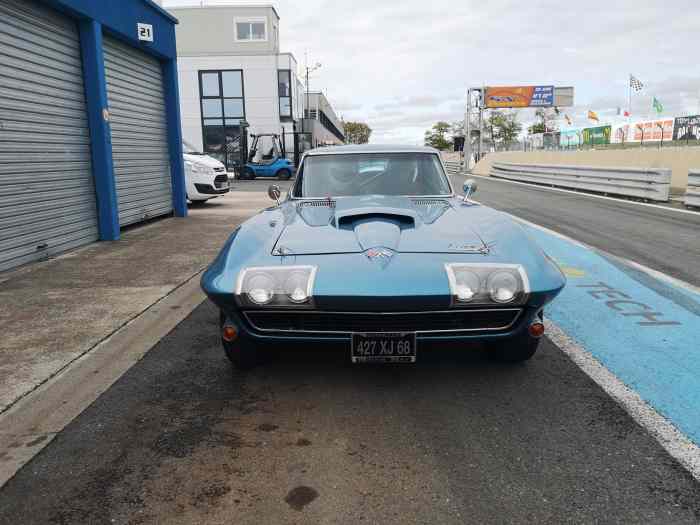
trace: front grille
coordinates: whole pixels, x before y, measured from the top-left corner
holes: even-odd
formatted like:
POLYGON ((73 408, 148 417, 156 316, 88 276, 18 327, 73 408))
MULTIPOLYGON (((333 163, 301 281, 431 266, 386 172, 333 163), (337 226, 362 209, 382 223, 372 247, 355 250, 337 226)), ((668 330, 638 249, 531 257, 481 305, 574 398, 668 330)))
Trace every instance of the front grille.
POLYGON ((514 324, 520 313, 521 309, 495 309, 491 310, 466 310, 423 312, 367 313, 300 311, 249 311, 244 314, 251 326, 260 331, 332 333, 371 332, 449 332, 505 330, 514 324))
POLYGON ((220 174, 215 177, 214 182, 216 187, 219 188, 221 187, 223 183, 227 183, 228 181, 228 175, 226 174, 220 174))

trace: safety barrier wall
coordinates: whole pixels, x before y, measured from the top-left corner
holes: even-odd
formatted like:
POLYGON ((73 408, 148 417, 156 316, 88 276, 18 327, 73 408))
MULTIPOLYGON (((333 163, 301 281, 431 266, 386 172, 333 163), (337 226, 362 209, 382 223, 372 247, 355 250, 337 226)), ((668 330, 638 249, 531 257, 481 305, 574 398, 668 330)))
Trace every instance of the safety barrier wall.
POLYGON ((553 186, 599 192, 609 194, 641 198, 657 201, 668 201, 670 197, 671 170, 666 168, 628 168, 558 165, 497 163, 492 164, 490 176, 524 182, 544 184, 553 186))
POLYGON ((444 161, 444 165, 448 173, 453 175, 462 173, 462 163, 458 161, 444 161))
POLYGON ((688 185, 685 195, 684 202, 686 206, 700 207, 700 170, 689 170, 688 185))

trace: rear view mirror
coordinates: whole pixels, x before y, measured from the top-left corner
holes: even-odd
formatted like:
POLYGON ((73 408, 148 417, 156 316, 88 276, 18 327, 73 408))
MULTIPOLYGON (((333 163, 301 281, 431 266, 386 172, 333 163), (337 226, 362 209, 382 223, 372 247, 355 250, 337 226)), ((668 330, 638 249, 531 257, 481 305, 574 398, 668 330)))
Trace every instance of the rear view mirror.
POLYGON ((276 201, 277 205, 279 205, 280 203, 279 199, 281 195, 281 191, 279 186, 274 184, 269 186, 268 191, 268 195, 272 200, 276 201))
POLYGON ((465 195, 464 200, 465 202, 469 200, 470 196, 477 191, 477 185, 474 179, 468 179, 464 181, 463 190, 465 195))

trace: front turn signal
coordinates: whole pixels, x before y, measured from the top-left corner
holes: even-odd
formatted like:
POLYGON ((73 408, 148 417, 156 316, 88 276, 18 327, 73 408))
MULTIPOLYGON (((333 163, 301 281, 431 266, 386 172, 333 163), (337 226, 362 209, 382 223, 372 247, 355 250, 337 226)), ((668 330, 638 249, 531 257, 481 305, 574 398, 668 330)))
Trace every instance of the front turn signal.
POLYGON ((224 325, 222 332, 222 337, 224 341, 228 342, 232 342, 236 340, 238 335, 238 331, 235 326, 229 325, 224 325))

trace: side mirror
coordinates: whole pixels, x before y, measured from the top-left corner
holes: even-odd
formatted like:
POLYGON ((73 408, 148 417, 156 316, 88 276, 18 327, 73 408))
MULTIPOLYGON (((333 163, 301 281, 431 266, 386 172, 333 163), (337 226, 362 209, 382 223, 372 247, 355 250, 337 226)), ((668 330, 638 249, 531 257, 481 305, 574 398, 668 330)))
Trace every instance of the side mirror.
POLYGON ((464 202, 467 202, 472 194, 474 194, 477 190, 477 186, 476 182, 472 179, 468 179, 464 181, 463 190, 465 195, 464 198, 464 202))
POLYGON ((279 200, 281 195, 281 191, 279 186, 277 185, 270 185, 268 188, 268 196, 277 203, 278 207, 280 205, 280 201, 279 200))

